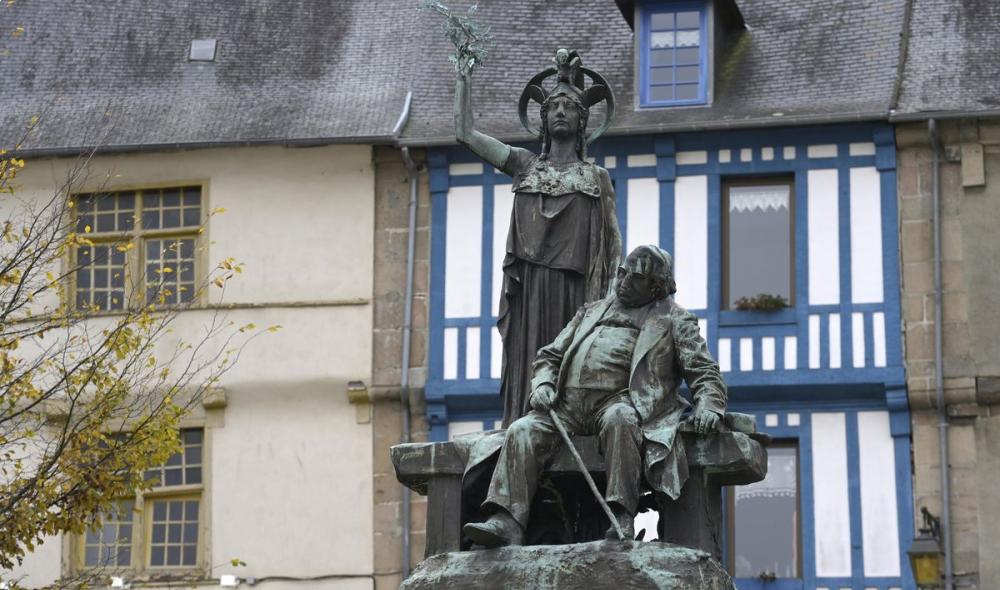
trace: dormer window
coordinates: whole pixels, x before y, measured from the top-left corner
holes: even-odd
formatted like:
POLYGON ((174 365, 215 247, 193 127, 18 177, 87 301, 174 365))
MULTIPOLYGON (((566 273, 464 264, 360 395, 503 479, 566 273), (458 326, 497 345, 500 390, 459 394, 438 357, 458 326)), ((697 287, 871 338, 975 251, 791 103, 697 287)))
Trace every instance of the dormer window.
POLYGON ((640 4, 639 25, 639 51, 640 55, 639 82, 640 107, 648 107, 706 104, 707 100, 708 43, 706 5, 702 2, 662 2, 640 4))

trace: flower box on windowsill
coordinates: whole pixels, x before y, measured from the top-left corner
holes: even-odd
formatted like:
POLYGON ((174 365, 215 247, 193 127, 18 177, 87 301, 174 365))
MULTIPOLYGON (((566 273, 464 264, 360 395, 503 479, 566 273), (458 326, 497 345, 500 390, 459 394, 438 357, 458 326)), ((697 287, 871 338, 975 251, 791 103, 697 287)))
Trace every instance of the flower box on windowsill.
POLYGON ((772 310, 728 310, 720 311, 719 318, 719 326, 767 325, 782 324, 794 324, 796 320, 795 308, 789 307, 787 308, 772 310))

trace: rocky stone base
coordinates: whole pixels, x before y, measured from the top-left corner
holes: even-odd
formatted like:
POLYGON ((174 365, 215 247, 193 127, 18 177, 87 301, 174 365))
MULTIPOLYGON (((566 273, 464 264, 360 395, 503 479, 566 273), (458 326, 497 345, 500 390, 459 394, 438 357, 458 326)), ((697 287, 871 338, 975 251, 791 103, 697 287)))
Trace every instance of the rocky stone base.
POLYGON ((421 563, 401 586, 402 590, 500 589, 573 590, 585 589, 598 590, 734 590, 733 582, 721 565, 707 553, 689 548, 658 542, 619 542, 602 541, 569 545, 542 545, 447 553, 432 556, 421 563))

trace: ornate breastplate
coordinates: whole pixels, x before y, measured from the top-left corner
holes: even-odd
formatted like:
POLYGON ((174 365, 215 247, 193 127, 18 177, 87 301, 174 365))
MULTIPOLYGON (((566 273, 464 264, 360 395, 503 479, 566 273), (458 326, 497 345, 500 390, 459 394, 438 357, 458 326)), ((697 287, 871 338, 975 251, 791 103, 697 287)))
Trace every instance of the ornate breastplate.
POLYGON ((536 157, 528 168, 517 178, 513 188, 513 192, 535 193, 547 196, 559 196, 572 193, 580 193, 593 197, 599 197, 601 193, 600 184, 598 178, 598 166, 585 162, 578 162, 566 168, 561 170, 536 157))

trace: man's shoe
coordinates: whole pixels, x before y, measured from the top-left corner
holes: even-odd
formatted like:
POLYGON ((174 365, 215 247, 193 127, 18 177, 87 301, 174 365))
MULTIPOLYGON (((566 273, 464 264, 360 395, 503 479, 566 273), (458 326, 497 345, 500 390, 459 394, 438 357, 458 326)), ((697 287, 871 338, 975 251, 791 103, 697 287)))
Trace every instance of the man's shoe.
POLYGON ((487 521, 480 523, 469 523, 463 526, 463 533, 476 544, 489 548, 493 548, 508 545, 521 545, 523 541, 523 532, 519 524, 508 514, 501 512, 490 517, 487 521))
POLYGON ((629 541, 633 540, 635 536, 634 527, 634 516, 630 514, 626 511, 616 506, 612 510, 624 537, 623 539, 619 539, 618 533, 613 523, 606 532, 606 540, 620 540, 629 541))

